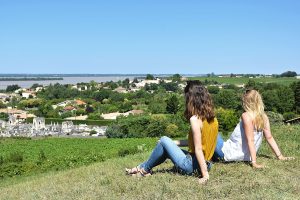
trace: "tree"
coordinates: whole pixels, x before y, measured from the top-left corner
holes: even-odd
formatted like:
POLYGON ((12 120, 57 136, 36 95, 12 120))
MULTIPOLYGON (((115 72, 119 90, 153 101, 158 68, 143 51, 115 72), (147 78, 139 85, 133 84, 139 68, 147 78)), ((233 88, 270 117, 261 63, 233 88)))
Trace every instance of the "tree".
POLYGON ((136 77, 133 79, 133 83, 139 83, 138 79, 136 77))
POLYGON ((6 108, 6 106, 1 100, 0 103, 0 108, 6 108))
POLYGON ((235 109, 239 108, 240 104, 239 98, 238 97, 236 91, 227 89, 223 89, 216 95, 215 96, 215 101, 216 105, 217 105, 224 108, 231 109, 235 109))
POLYGON ((279 100, 278 111, 283 114, 283 113, 292 111, 293 108, 295 103, 294 94, 294 93, 291 88, 287 87, 282 87, 277 90, 277 94, 279 98, 279 100))
POLYGON ((36 83, 34 83, 31 87, 31 89, 36 89, 38 87, 43 87, 43 85, 36 83))
POLYGON ((267 111, 271 111, 276 112, 278 111, 278 107, 280 103, 278 102, 280 101, 276 90, 267 90, 262 93, 262 96, 265 107, 266 112, 267 111))
POLYGON ((174 74, 171 78, 172 81, 175 82, 180 82, 182 77, 180 74, 174 74))
POLYGON ((227 133, 233 130, 237 123, 238 123, 239 119, 237 115, 234 110, 230 109, 226 109, 220 108, 216 110, 217 118, 219 122, 219 127, 220 131, 224 133, 224 132, 227 133))
POLYGON ((219 87, 215 86, 208 86, 207 88, 210 94, 218 94, 220 90, 219 87))
POLYGON ((20 89, 20 86, 16 84, 12 85, 8 85, 6 89, 6 92, 13 92, 18 89, 20 89))
POLYGON ((153 75, 149 74, 146 75, 146 80, 154 80, 155 79, 153 75))
POLYGON ((279 76, 284 77, 293 77, 297 76, 297 73, 294 71, 287 71, 283 73, 279 76))
POLYGON ((161 86, 167 91, 176 92, 178 89, 178 84, 174 82, 167 83, 163 82, 161 82, 160 85, 161 86))
POLYGON ((174 114, 176 114, 179 109, 179 102, 178 98, 174 95, 172 95, 167 101, 166 109, 167 113, 174 114))
POLYGON ((93 98, 97 101, 103 101, 101 100, 109 98, 111 91, 109 90, 103 89, 99 91, 94 93, 93 96, 93 98))
POLYGON ((126 78, 126 79, 122 81, 122 86, 125 88, 129 88, 130 84, 129 85, 130 81, 129 78, 126 78))
POLYGON ((297 113, 300 113, 300 81, 298 81, 295 85, 294 91, 295 105, 295 106, 297 113))

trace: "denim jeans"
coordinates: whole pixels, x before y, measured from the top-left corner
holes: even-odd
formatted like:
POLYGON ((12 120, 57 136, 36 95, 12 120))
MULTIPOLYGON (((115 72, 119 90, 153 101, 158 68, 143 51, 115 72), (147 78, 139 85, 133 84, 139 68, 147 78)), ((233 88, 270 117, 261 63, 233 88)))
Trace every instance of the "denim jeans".
MULTIPOLYGON (((190 154, 186 151, 181 149, 169 138, 165 136, 161 137, 153 151, 150 156, 148 160, 138 166, 148 172, 154 167, 162 163, 168 158, 172 161, 176 168, 177 168, 182 172, 189 175, 193 173, 193 172, 197 172, 200 173, 200 168, 196 157, 194 154, 190 154)), ((210 162, 207 162, 208 168, 209 171, 212 165, 210 162)))
POLYGON ((217 137, 217 142, 213 157, 213 159, 212 157, 213 161, 220 161, 224 160, 224 154, 222 150, 224 143, 224 141, 221 135, 220 136, 220 132, 217 137))

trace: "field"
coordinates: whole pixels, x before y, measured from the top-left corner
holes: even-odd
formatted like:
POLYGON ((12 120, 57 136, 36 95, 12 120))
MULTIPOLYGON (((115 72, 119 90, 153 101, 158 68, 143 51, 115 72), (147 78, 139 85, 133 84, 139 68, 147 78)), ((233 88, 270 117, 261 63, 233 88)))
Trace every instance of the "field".
MULTIPOLYGON (((258 162, 268 166, 262 170, 254 170, 246 163, 215 163, 210 173, 210 181, 205 185, 198 185, 196 177, 190 176, 183 176, 169 171, 173 165, 169 161, 155 169, 153 176, 138 179, 124 175, 124 168, 135 166, 147 158, 150 153, 149 149, 145 152, 119 157, 117 148, 113 148, 108 151, 109 145, 105 145, 103 152, 115 152, 113 158, 103 161, 88 165, 86 164, 74 169, 69 169, 57 172, 52 170, 44 173, 40 173, 30 176, 10 178, 6 179, 0 186, 0 199, 297 199, 300 194, 300 136, 300 125, 287 126, 283 125, 272 126, 273 134, 284 155, 293 156, 297 159, 290 161, 277 161, 265 142, 258 153, 258 162)), ((97 143, 102 144, 110 143, 111 139, 99 140, 78 140, 76 145, 74 145, 66 139, 57 144, 53 144, 59 141, 52 142, 53 147, 50 145, 45 147, 45 152, 59 152, 55 148, 65 148, 65 154, 59 154, 62 156, 66 155, 75 156, 84 149, 87 151, 85 155, 89 155, 90 150, 98 151, 102 151, 100 147, 96 149, 97 143)), ((147 143, 148 139, 112 140, 124 148, 134 148, 137 144, 146 143, 152 148, 157 139, 153 138, 147 143)), ((44 142, 43 140, 36 140, 36 144, 29 146, 22 146, 24 150, 44 142)))
POLYGON ((277 78, 273 77, 253 78, 252 79, 245 77, 239 77, 241 78, 235 77, 190 77, 189 80, 198 80, 203 81, 206 79, 209 81, 216 81, 220 83, 233 84, 238 85, 247 83, 249 80, 253 80, 257 82, 264 83, 276 83, 284 85, 288 85, 300 79, 293 78, 289 78, 283 77, 277 78))
POLYGON ((153 138, 149 139, 96 139, 90 138, 86 139, 80 138, 48 138, 44 139, 16 138, 2 138, 0 141, 0 186, 12 180, 19 179, 17 178, 52 171, 58 171, 62 170, 90 164, 96 162, 102 162, 111 158, 124 156, 128 154, 132 154, 145 151, 154 145, 157 139, 153 138))

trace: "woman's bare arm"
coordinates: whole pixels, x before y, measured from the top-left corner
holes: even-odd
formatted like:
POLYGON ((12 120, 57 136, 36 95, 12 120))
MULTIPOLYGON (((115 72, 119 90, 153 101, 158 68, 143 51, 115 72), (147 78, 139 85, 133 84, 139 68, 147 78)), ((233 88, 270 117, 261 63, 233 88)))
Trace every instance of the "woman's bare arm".
POLYGON ((284 157, 281 152, 276 142, 271 133, 271 130, 269 120, 267 116, 266 115, 264 116, 265 126, 263 131, 264 133, 264 135, 269 145, 276 156, 279 160, 290 160, 295 158, 293 157, 284 157))
POLYGON ((198 118, 195 116, 194 116, 190 118, 190 122, 193 135, 193 139, 195 148, 195 154, 201 170, 202 176, 203 177, 199 178, 199 183, 205 183, 209 178, 209 176, 206 163, 204 156, 202 147, 201 134, 202 124, 202 120, 198 118))
POLYGON ((250 116, 250 115, 245 112, 245 113, 242 114, 242 121, 245 132, 246 140, 247 138, 247 143, 249 150, 251 158, 251 161, 252 167, 257 168, 261 168, 265 167, 256 163, 256 151, 254 143, 254 128, 252 120, 250 116))

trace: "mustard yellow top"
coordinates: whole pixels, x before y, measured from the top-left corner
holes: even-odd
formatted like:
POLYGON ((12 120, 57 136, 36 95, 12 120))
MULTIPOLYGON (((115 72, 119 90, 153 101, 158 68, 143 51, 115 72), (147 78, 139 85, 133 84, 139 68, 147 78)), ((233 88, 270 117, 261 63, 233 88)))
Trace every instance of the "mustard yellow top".
MULTIPOLYGON (((216 118, 209 123, 208 123, 206 119, 202 121, 203 124, 201 132, 202 150, 203 148, 204 157, 207 161, 211 159, 214 153, 214 151, 216 146, 218 131, 218 122, 216 118)), ((190 131, 188 136, 188 140, 189 152, 191 153, 195 153, 195 148, 194 144, 192 131, 190 131)))

